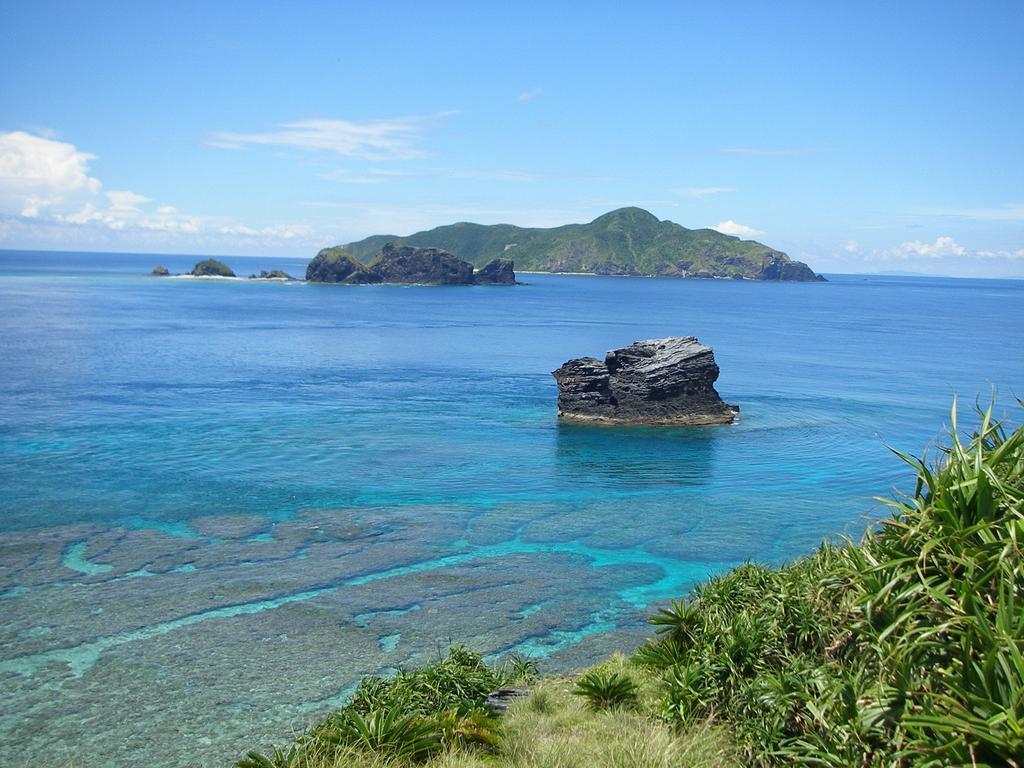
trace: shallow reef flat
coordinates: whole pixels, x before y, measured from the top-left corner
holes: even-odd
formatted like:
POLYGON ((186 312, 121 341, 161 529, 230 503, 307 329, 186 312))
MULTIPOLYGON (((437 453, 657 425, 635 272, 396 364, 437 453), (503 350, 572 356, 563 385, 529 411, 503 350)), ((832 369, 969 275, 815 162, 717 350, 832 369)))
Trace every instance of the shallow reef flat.
POLYGON ((544 508, 526 510, 419 507, 397 527, 392 509, 309 510, 291 521, 227 514, 194 520, 173 534, 159 528, 70 525, 0 534, 2 607, 0 683, 8 694, 0 705, 0 762, 14 765, 28 758, 36 766, 104 766, 111 757, 156 766, 178 764, 172 746, 187 738, 200 765, 220 765, 256 740, 283 738, 318 713, 342 703, 360 676, 423 662, 454 641, 472 637, 473 646, 494 655, 515 651, 542 657, 547 670, 569 669, 592 662, 613 649, 636 643, 644 634, 645 604, 661 589, 680 590, 722 563, 678 565, 639 549, 631 539, 621 548, 601 548, 565 539, 565 516, 544 508))

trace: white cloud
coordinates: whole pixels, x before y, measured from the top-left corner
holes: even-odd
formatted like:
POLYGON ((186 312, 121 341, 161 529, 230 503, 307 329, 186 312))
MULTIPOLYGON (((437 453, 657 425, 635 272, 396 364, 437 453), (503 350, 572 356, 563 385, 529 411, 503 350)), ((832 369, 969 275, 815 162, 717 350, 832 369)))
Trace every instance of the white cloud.
POLYGON ((292 224, 250 228, 210 217, 184 213, 170 205, 156 205, 153 211, 151 198, 129 190, 102 191, 102 183, 89 173, 89 163, 96 155, 81 151, 72 144, 22 132, 8 132, 0 135, 0 242, 6 242, 15 236, 34 245, 62 243, 72 238, 78 243, 95 242, 109 243, 112 236, 131 238, 131 248, 141 243, 171 243, 174 239, 195 246, 195 236, 243 235, 249 238, 260 238, 270 243, 310 236, 309 227, 292 224))
POLYGON ((105 193, 111 204, 111 210, 115 211, 134 212, 138 212, 140 204, 141 205, 152 201, 146 197, 126 190, 124 191, 112 191, 105 193))
POLYGON ((896 258, 916 257, 939 258, 950 256, 965 256, 967 252, 966 248, 956 242, 951 236, 941 236, 936 238, 934 242, 928 243, 917 240, 902 243, 895 251, 896 258))
POLYGON ((83 198, 98 193, 102 183, 88 174, 88 163, 96 156, 78 150, 74 145, 18 131, 12 132, 0 132, 0 212, 16 212, 20 215, 32 218, 40 216, 46 209, 69 200, 79 202, 83 198))
POLYGON ((229 149, 240 149, 256 145, 284 147, 314 152, 326 152, 348 157, 376 160, 394 160, 422 158, 426 153, 417 146, 425 127, 432 122, 455 113, 443 112, 427 116, 411 116, 372 120, 308 119, 279 124, 267 131, 246 133, 224 131, 213 134, 208 143, 217 147, 229 149))
POLYGON ((719 194, 735 192, 735 188, 710 186, 708 187, 695 187, 679 188, 672 191, 676 194, 684 197, 695 198, 704 198, 719 194))
POLYGON ((975 251, 973 255, 979 258, 986 259, 1024 259, 1024 248, 1013 250, 1000 250, 998 251, 984 250, 975 251))
POLYGON ((763 234, 763 232, 748 226, 740 224, 732 220, 725 220, 710 228, 725 234, 743 237, 750 237, 763 234))
POLYGON ((842 245, 843 250, 849 253, 855 253, 859 251, 859 245, 858 241, 851 239, 842 245))
POLYGON ((541 95, 543 91, 540 87, 529 91, 524 92, 520 93, 517 97, 517 101, 524 102, 532 100, 541 95))
POLYGON ((272 238, 282 240, 288 240, 311 236, 310 227, 303 225, 282 225, 259 228, 255 228, 242 225, 223 226, 218 230, 221 234, 236 235, 259 238, 272 238))

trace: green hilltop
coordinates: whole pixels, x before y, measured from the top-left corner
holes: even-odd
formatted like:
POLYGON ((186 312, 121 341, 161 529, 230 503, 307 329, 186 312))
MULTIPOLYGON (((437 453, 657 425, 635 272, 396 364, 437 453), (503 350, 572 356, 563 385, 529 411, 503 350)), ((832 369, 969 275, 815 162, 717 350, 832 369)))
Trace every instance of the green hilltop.
POLYGON ((571 224, 553 228, 525 228, 507 224, 487 225, 463 222, 419 232, 408 236, 376 235, 346 246, 347 251, 360 261, 372 258, 389 242, 404 245, 441 248, 479 267, 497 257, 513 259, 518 271, 576 272, 597 274, 808 281, 823 280, 804 263, 790 259, 786 254, 754 241, 744 240, 709 229, 689 229, 668 220, 660 220, 648 211, 635 207, 626 207, 607 213, 586 224, 571 224))

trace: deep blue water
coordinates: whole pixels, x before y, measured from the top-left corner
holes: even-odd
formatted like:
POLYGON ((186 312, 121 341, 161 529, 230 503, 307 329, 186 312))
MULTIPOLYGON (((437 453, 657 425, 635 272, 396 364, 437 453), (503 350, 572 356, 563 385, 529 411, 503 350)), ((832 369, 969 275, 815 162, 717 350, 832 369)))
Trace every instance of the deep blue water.
MULTIPOLYGON (((908 471, 885 447, 919 453, 939 436, 956 393, 964 413, 997 390, 998 411, 1019 420, 1012 398, 1024 395, 1024 281, 834 276, 825 285, 528 275, 520 287, 352 287, 147 277, 156 262, 186 272, 198 257, 0 252, 0 589, 17 620, 0 644, 0 671, 18 686, 0 714, 0 741, 31 755, 35 743, 13 736, 25 728, 64 728, 68 702, 98 702, 107 689, 146 700, 146 686, 188 691, 196 680, 166 681, 199 668, 235 668, 278 634, 298 644, 292 663, 279 651, 238 688, 195 703, 206 715, 187 733, 209 742, 210 765, 252 739, 278 737, 285 718, 241 710, 238 698, 281 702, 279 675, 312 669, 305 689, 291 692, 289 719, 335 700, 360 674, 414 661, 452 637, 492 652, 514 649, 545 656, 555 668, 585 663, 619 642, 641 636, 648 605, 683 593, 695 579, 748 559, 776 563, 808 552, 821 538, 863 531, 864 519, 884 514, 873 498, 907 485, 908 471), (568 359, 666 335, 694 335, 715 349, 722 398, 742 407, 738 425, 703 429, 579 427, 557 424, 552 370, 568 359), (213 734, 210 719, 224 721, 236 716, 228 736, 213 734), (327 641, 341 657, 312 658, 327 641), (190 657, 178 658, 187 631, 190 657)), ((84 752, 108 750, 136 760, 146 745, 124 746, 122 721, 114 714, 84 752)), ((301 276, 303 259, 226 259, 240 275, 278 267, 301 276)))

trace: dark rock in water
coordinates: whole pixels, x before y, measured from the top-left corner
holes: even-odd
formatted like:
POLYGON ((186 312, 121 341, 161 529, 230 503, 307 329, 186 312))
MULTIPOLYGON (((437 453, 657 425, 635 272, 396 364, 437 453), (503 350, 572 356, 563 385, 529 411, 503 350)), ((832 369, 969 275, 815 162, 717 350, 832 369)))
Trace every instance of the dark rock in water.
POLYGON ((190 274, 194 276, 208 276, 235 277, 235 273, 223 263, 214 259, 206 259, 196 264, 190 274))
POLYGON ((392 243, 386 243, 379 255, 366 267, 372 272, 376 274, 382 282, 391 283, 452 285, 473 283, 473 266, 469 263, 461 260, 445 250, 434 248, 419 248, 411 246, 398 246, 392 243))
POLYGON ((381 283, 381 278, 356 259, 345 249, 340 247, 322 249, 310 262, 306 271, 306 280, 312 282, 356 284, 381 283))
POLYGON ((157 265, 152 269, 151 275, 156 276, 169 276, 170 274, 167 268, 161 265, 157 265))
POLYGON ((500 285, 516 285, 516 279, 514 271, 514 263, 511 259, 496 258, 486 264, 475 272, 474 279, 477 284, 500 285))
POLYGON ((259 275, 252 274, 249 279, 264 280, 286 280, 290 281, 296 279, 289 274, 281 270, 261 270, 259 275))
POLYGON ((485 707, 491 711, 494 715, 499 717, 505 714, 505 713, 514 702, 526 698, 529 694, 529 688, 525 687, 509 687, 495 690, 488 694, 485 703, 485 707))
POLYGON ((713 385, 720 373, 711 349, 699 343, 695 337, 670 337, 634 342, 631 346, 609 352, 603 362, 593 358, 570 360, 552 373, 559 387, 558 405, 560 417, 569 420, 618 423, 676 425, 704 425, 733 423, 738 409, 723 402, 713 385))

